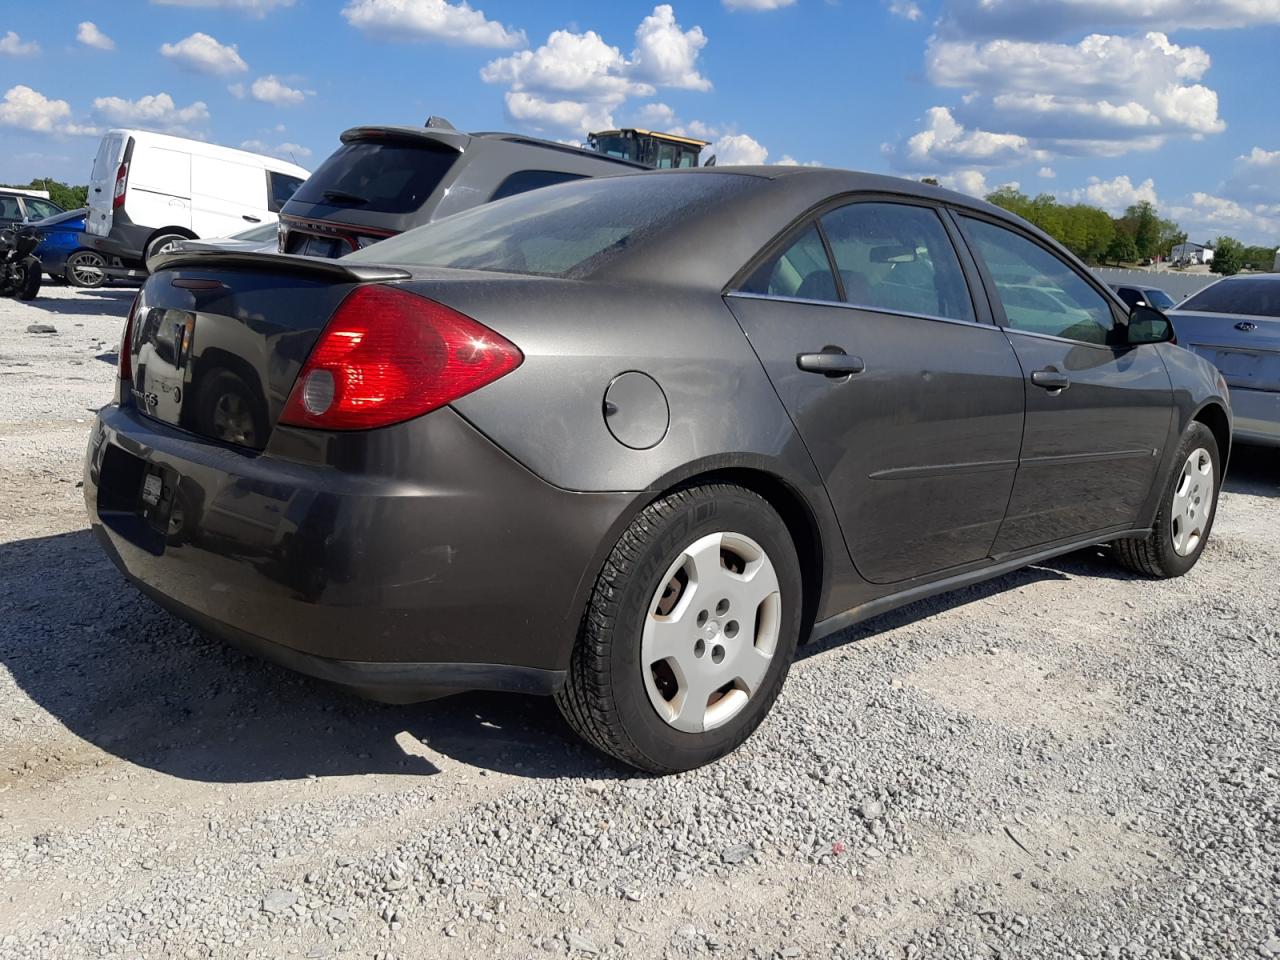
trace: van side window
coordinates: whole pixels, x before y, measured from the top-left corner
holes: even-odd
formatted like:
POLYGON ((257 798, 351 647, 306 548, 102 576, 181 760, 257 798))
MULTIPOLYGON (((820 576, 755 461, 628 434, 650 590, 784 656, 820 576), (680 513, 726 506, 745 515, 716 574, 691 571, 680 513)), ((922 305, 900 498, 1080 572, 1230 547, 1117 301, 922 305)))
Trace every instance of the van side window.
POLYGON ((559 171, 525 170, 511 174, 497 187, 490 199, 492 201, 526 192, 543 187, 585 178, 581 175, 559 171))
POLYGON ((285 203, 289 200, 304 181, 299 178, 275 171, 268 171, 269 187, 268 209, 272 212, 279 212, 285 203))

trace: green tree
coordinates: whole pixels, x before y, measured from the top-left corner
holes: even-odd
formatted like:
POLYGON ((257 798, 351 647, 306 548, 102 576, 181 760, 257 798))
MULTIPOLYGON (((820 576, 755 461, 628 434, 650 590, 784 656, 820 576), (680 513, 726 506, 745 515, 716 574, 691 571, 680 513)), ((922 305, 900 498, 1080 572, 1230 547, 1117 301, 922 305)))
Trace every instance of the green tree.
POLYGON ((1142 201, 1127 208, 1121 221, 1129 225, 1128 231, 1134 242, 1138 257, 1146 258, 1153 257, 1159 252, 1160 236, 1160 221, 1154 205, 1147 201, 1142 201))
POLYGON ((1031 200, 1014 186, 1004 185, 987 195, 985 199, 990 203, 1022 217, 1029 219, 1028 215, 1031 207, 1031 200))
POLYGON ((1232 276, 1239 272, 1244 262, 1243 258, 1244 248, 1240 242, 1228 236, 1220 236, 1212 246, 1215 254, 1210 265, 1211 272, 1225 276, 1232 276))
POLYGON ((1178 224, 1171 220, 1159 219, 1157 233, 1158 237, 1156 254, 1167 259, 1171 256, 1172 247, 1187 242, 1188 236, 1185 231, 1182 231, 1178 224))
POLYGON ((1276 246, 1248 246, 1243 249, 1241 258, 1244 266, 1260 272, 1274 272, 1276 257, 1276 246))
POLYGON ((1119 232, 1114 235, 1105 256, 1118 266, 1123 261, 1132 262, 1138 258, 1138 250, 1134 239, 1126 233, 1119 232))
POLYGON ((937 178, 933 177, 923 177, 920 182, 927 185, 935 186, 939 186, 939 182, 937 178))

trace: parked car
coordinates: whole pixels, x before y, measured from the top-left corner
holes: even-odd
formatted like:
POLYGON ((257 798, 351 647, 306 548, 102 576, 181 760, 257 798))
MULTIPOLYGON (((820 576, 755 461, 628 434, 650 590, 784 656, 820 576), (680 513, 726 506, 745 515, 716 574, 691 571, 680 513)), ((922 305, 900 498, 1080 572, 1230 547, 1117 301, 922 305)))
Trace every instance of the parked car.
POLYGON ((225 236, 254 224, 273 224, 285 202, 309 175, 303 168, 279 159, 198 141, 137 130, 110 130, 101 141, 91 174, 86 242, 109 261, 109 267, 142 270, 146 260, 185 239, 225 236))
POLYGON ((205 249, 244 252, 276 252, 278 228, 276 224, 264 224, 225 237, 202 240, 187 240, 175 245, 175 250, 205 249))
POLYGON ((1141 286, 1112 283, 1112 288, 1128 307, 1132 308, 1142 304, 1150 306, 1162 311, 1170 310, 1176 306, 1176 301, 1160 288, 1149 286, 1141 286))
POLYGON ((0 188, 0 228, 42 220, 65 212, 59 205, 46 198, 37 195, 30 191, 17 188, 0 188))
POLYGON ((71 285, 84 288, 100 287, 107 279, 103 269, 106 265, 105 257, 83 245, 87 208, 77 208, 31 224, 41 239, 35 254, 40 261, 43 272, 55 279, 64 280, 71 285))
POLYGON ((572 180, 630 173, 648 169, 645 165, 558 143, 510 133, 462 133, 436 117, 428 127, 366 126, 346 130, 341 137, 342 146, 324 162, 281 210, 279 249, 283 252, 335 258, 412 228, 497 199, 572 180))
POLYGON ((1130 311, 1076 259, 1034 227, 987 203, 915 182, 826 169, 750 167, 655 172, 563 184, 472 209, 335 260, 198 251, 160 257, 126 322, 116 402, 98 412, 87 455, 84 490, 92 527, 116 565, 161 606, 263 656, 378 698, 405 701, 473 687, 555 695, 568 722, 591 744, 643 770, 668 773, 712 761, 739 746, 772 707, 801 638, 826 636, 877 613, 1090 545, 1109 544, 1120 563, 1151 577, 1177 577, 1194 566, 1210 533, 1231 432, 1226 386, 1210 364, 1172 344, 1168 318, 1146 305, 1130 311), (1008 303, 1004 293, 1033 284, 1055 291, 1063 313, 1008 303))
POLYGON ((1236 440, 1265 445, 1280 445, 1280 273, 1227 276, 1191 296, 1169 314, 1180 343, 1218 367, 1230 388, 1236 440))

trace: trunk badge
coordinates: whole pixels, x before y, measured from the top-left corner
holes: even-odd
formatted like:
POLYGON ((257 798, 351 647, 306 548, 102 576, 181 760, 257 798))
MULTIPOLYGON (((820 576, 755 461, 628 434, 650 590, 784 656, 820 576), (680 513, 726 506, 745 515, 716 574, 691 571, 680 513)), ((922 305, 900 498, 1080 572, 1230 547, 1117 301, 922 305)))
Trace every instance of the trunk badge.
POLYGON ((1257 329, 1257 325, 1250 321, 1242 321, 1235 324, 1235 329, 1244 332, 1252 332, 1257 329))

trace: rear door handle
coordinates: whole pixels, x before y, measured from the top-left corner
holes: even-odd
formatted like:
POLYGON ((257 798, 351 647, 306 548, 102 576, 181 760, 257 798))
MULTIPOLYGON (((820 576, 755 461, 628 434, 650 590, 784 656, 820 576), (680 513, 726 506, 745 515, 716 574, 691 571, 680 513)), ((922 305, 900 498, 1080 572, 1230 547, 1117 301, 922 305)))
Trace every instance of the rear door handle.
POLYGON ((798 368, 804 371, 821 374, 833 378, 838 378, 861 373, 866 369, 862 358, 845 353, 843 349, 836 347, 825 347, 822 352, 801 354, 797 355, 796 361, 798 368))
POLYGON ((261 218, 249 215, 242 215, 242 219, 249 222, 254 223, 261 223, 261 218))
POLYGON ((1070 386, 1070 378, 1064 373, 1052 369, 1036 370, 1030 375, 1032 384, 1051 392, 1064 390, 1070 386))

